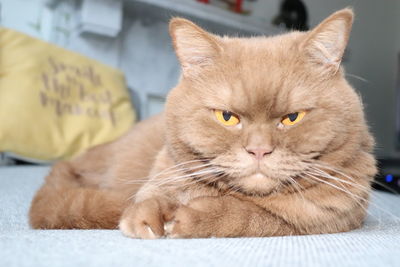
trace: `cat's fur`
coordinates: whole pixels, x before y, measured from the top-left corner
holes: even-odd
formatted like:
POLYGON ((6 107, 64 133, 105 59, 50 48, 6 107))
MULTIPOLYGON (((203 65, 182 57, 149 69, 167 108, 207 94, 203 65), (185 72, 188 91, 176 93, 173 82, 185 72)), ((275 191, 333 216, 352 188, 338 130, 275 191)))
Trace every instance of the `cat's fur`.
POLYGON ((30 212, 30 222, 33 228, 60 229, 79 228, 120 228, 125 235, 138 238, 179 237, 209 237, 268 236, 331 233, 351 230, 360 226, 366 214, 371 182, 376 172, 375 161, 372 151, 374 143, 365 121, 360 98, 346 81, 340 64, 348 39, 353 19, 352 10, 345 9, 335 13, 310 32, 294 32, 274 37, 240 38, 219 37, 208 33, 187 20, 177 18, 170 22, 170 31, 176 52, 183 69, 182 79, 168 96, 165 113, 139 123, 125 136, 112 143, 95 147, 76 159, 56 164, 33 200, 30 212), (214 109, 231 111, 240 116, 240 124, 231 127, 222 125, 214 116, 214 109), (308 113, 297 125, 284 126, 280 123, 284 115, 305 109, 308 113), (258 160, 247 150, 248 146, 269 151, 258 160))

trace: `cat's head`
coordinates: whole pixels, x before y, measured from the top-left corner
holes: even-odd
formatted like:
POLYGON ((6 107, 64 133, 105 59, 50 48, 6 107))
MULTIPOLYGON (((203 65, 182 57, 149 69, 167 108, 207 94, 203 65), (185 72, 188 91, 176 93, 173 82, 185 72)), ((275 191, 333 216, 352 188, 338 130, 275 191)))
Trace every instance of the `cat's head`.
POLYGON ((166 107, 167 139, 170 153, 178 163, 202 158, 214 168, 222 171, 221 180, 240 191, 252 194, 267 194, 306 175, 317 164, 325 162, 333 166, 342 166, 361 153, 370 153, 373 143, 365 122, 360 99, 344 78, 344 72, 340 66, 353 21, 353 12, 348 8, 335 13, 309 32, 293 32, 273 37, 233 38, 216 36, 205 31, 191 22, 180 18, 173 19, 170 24, 170 30, 175 50, 182 67, 182 77, 177 87, 172 90, 168 98, 166 107))

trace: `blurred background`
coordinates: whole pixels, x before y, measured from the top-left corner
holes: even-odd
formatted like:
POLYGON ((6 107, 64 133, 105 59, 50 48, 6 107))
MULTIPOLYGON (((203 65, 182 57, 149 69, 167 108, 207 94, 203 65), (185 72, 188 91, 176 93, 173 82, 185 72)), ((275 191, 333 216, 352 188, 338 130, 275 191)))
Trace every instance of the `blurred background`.
MULTIPOLYGON (((343 64, 349 81, 361 95, 364 101, 367 118, 377 141, 377 153, 380 158, 395 158, 398 154, 398 133, 396 125, 399 118, 398 105, 399 56, 400 48, 400 0, 355 0, 351 1, 337 0, 322 1, 314 0, 117 0, 1 0, 0 23, 4 26, 79 53, 121 70, 124 72, 128 87, 132 91, 136 109, 141 120, 161 111, 168 91, 175 86, 179 77, 180 69, 171 45, 171 41, 168 32, 168 22, 171 17, 181 16, 192 20, 211 32, 238 36, 271 35, 282 33, 291 29, 306 30, 315 26, 333 12, 348 6, 353 7, 356 17, 350 41, 343 64)), ((12 162, 2 154, 3 164, 12 162)))

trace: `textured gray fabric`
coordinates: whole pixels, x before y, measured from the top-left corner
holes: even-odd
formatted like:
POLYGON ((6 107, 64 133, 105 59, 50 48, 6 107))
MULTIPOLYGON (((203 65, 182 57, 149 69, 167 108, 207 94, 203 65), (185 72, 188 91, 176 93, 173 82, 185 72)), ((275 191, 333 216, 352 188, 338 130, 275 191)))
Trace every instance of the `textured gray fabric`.
POLYGON ((385 193, 374 193, 373 202, 369 210, 370 214, 363 228, 352 232, 336 234, 264 238, 169 240, 136 240, 123 237, 118 230, 59 230, 45 231, 28 229, 27 214, 31 198, 42 182, 49 168, 39 167, 2 167, 0 171, 0 266, 110 266, 261 266, 400 266, 400 206, 400 197, 385 193))

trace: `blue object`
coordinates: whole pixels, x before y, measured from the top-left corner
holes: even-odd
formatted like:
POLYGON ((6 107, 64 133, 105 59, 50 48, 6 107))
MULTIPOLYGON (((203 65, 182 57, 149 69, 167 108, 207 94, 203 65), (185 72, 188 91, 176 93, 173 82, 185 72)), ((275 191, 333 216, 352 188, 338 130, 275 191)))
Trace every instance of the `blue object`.
POLYGON ((389 183, 393 181, 393 175, 391 174, 387 174, 386 177, 386 182, 389 183))

